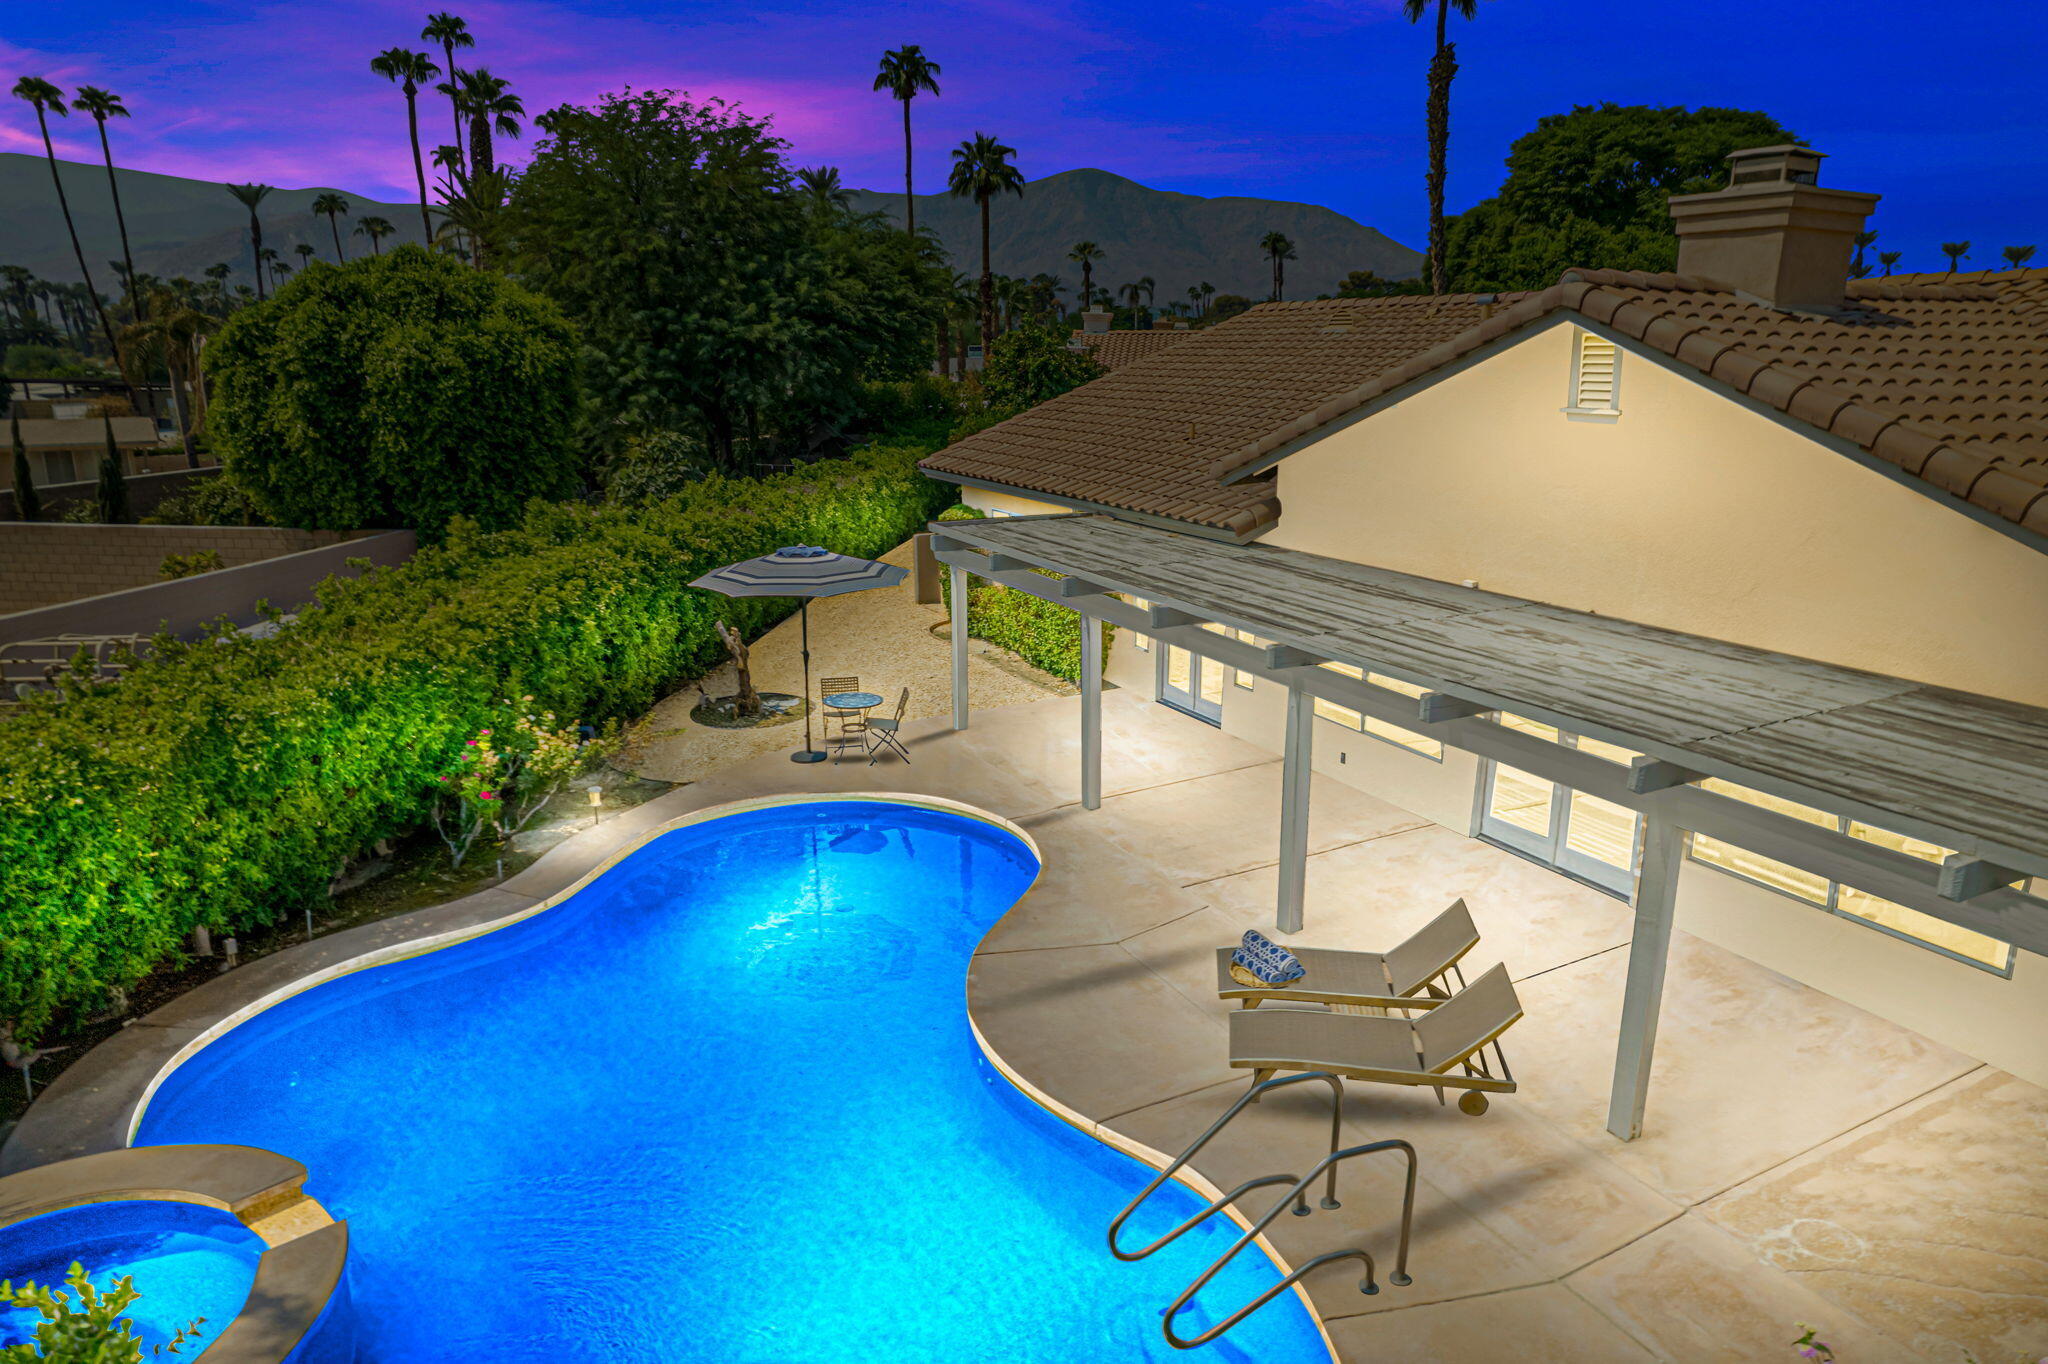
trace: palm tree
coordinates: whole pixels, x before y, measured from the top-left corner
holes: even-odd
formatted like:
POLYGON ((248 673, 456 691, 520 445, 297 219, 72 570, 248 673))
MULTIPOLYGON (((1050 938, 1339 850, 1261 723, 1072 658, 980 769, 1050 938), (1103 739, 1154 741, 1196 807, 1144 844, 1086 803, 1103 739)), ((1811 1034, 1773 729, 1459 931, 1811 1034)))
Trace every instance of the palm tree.
POLYGON ((2001 253, 2009 268, 2015 270, 2023 269, 2036 253, 2036 246, 2031 244, 2022 246, 2005 246, 2001 253))
POLYGON ((260 221, 257 211, 259 204, 275 187, 258 183, 239 184, 229 183, 226 187, 231 195, 249 210, 252 254, 255 264, 257 298, 261 302, 265 297, 263 262, 265 258, 260 221))
POLYGON ((1016 151, 993 136, 977 131, 972 139, 959 144, 951 154, 953 163, 949 176, 949 192, 955 197, 971 197, 979 205, 981 233, 980 326, 984 355, 994 336, 994 291, 990 247, 990 203, 997 196, 1006 192, 1023 196, 1025 181, 1013 162, 1016 151))
POLYGON ((300 268, 304 268, 316 253, 316 248, 306 243, 299 243, 292 248, 300 258, 300 268))
POLYGON ((126 284, 130 319, 139 319, 140 300, 135 281, 135 271, 112 159, 106 124, 110 117, 130 117, 119 96, 98 87, 79 87, 71 107, 92 117, 97 125, 122 247, 123 274, 126 284))
POLYGON ((905 149, 906 232, 915 236, 912 166, 911 100, 922 90, 936 96, 940 93, 936 78, 941 72, 940 66, 926 58, 918 45, 908 45, 883 54, 872 90, 887 90, 902 103, 905 149))
POLYGON ((809 199, 812 211, 824 216, 834 216, 849 209, 854 201, 853 192, 843 187, 838 169, 833 166, 799 168, 796 177, 800 187, 800 194, 809 199))
POLYGON ((1942 243, 1940 250, 1950 258, 1949 273, 1953 273, 1958 269, 1960 262, 1968 257, 1972 242, 1966 240, 1942 243))
POLYGON ((1150 311, 1156 295, 1156 283, 1152 276, 1143 276, 1137 281, 1138 287, 1142 290, 1149 319, 1150 311))
POLYGON ((449 166, 450 175, 456 180, 454 186, 442 193, 444 223, 439 240, 458 255, 466 254, 474 269, 483 270, 496 251, 501 213, 509 193, 512 177, 502 169, 464 173, 457 167, 449 166))
POLYGON ((183 303, 169 289, 159 289, 151 296, 148 320, 134 323, 125 335, 130 344, 163 362, 169 381, 174 420, 189 467, 199 467, 193 437, 194 423, 183 402, 186 385, 198 375, 198 339, 212 328, 217 319, 183 303))
MULTIPOLYGON (((1447 42, 1447 14, 1452 7, 1467 21, 1476 17, 1477 0, 1436 0, 1435 50, 1428 71, 1427 131, 1429 150, 1427 189, 1429 204, 1429 262, 1433 292, 1440 294, 1447 291, 1445 248, 1444 189, 1446 173, 1450 88, 1457 69, 1454 44, 1447 42)), ((1419 22, 1430 9, 1430 0, 1403 0, 1404 15, 1412 22, 1419 22)))
POLYGON ((1284 235, 1276 230, 1266 234, 1260 241, 1261 250, 1269 257, 1272 281, 1271 299, 1278 302, 1284 293, 1284 261, 1297 259, 1296 246, 1284 235))
POLYGON ((367 215, 358 219, 352 235, 365 236, 371 241, 374 256, 381 256, 381 239, 392 234, 396 230, 386 218, 373 215, 367 215))
POLYGON ((1145 285, 1141 282, 1129 282, 1119 287, 1117 292, 1121 295, 1130 310, 1132 327, 1136 329, 1138 312, 1145 296, 1145 285))
POLYGON ((1080 295, 1080 307, 1084 309, 1089 307, 1093 297, 1092 266, 1105 258, 1105 254, 1099 246, 1091 240, 1075 243, 1067 255, 1067 259, 1079 265, 1082 273, 1082 283, 1080 295))
POLYGON ((1215 286, 1207 281, 1203 281, 1197 286, 1200 294, 1200 312, 1202 316, 1206 316, 1210 305, 1210 300, 1216 292, 1215 286))
POLYGON ((1880 252, 1878 258, 1884 276, 1888 278, 1891 274, 1894 266, 1902 259, 1903 253, 1899 251, 1880 252))
MULTIPOLYGON (((474 47, 474 38, 467 29, 466 21, 452 13, 437 12, 430 15, 420 34, 421 40, 439 44, 444 52, 445 68, 453 79, 456 73, 454 54, 457 48, 474 47)), ((456 145, 463 142, 463 111, 455 92, 441 87, 450 96, 456 145)), ((424 216, 425 195, 422 189, 422 203, 424 216)), ((422 83, 431 76, 420 79, 422 83)))
POLYGON ((1852 277, 1859 278, 1866 277, 1870 270, 1865 261, 1865 250, 1876 242, 1880 233, 1874 230, 1857 231, 1853 237, 1855 251, 1851 266, 1852 277))
POLYGON ((38 77, 25 76, 18 79, 11 92, 35 108, 48 163, 76 260, 111 354, 121 374, 123 385, 132 391, 124 360, 116 343, 113 330, 97 290, 93 288, 90 275, 60 177, 46 117, 52 110, 60 116, 68 116, 62 92, 58 87, 38 77))
POLYGON ((495 76, 486 69, 479 68, 472 70, 451 70, 451 80, 436 87, 451 97, 469 121, 469 137, 467 171, 471 174, 486 174, 495 169, 492 141, 492 131, 516 139, 520 134, 520 119, 526 116, 522 97, 510 93, 509 82, 495 76))
POLYGON ((351 205, 343 196, 332 192, 326 192, 316 197, 311 206, 311 212, 316 216, 326 216, 329 221, 338 263, 346 263, 338 231, 338 217, 349 213, 351 205))
MULTIPOLYGON (((386 50, 371 60, 370 67, 373 72, 401 85, 406 101, 412 153, 415 166, 421 216, 426 237, 431 240, 434 230, 428 213, 426 181, 418 134, 416 99, 420 85, 433 79, 439 72, 424 53, 396 47, 386 50)), ((440 21, 453 16, 435 15, 429 27, 440 21)), ((461 20, 453 20, 460 27, 461 20)))

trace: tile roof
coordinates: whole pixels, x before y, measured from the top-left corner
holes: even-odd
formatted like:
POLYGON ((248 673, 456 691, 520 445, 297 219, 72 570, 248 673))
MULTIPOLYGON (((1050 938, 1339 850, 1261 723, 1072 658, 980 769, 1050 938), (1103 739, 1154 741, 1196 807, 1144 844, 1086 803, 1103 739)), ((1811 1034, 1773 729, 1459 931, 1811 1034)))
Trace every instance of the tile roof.
POLYGON ((1156 329, 1152 330, 1117 330, 1095 333, 1074 332, 1073 341, 1089 350, 1097 361, 1107 370, 1115 370, 1133 361, 1148 358, 1178 342, 1189 338, 1195 334, 1192 329, 1156 329))
POLYGON ((1316 415, 1374 377, 1473 328, 1498 308, 1491 295, 1266 303, 1220 325, 1189 333, 1153 357, 1124 363, 1103 377, 946 448, 923 461, 924 469, 1179 520, 1244 537, 1273 524, 1280 512, 1266 480, 1221 483, 1211 466, 1283 431, 1300 434, 1321 424, 1316 415))
POLYGON ((1551 289, 1522 295, 1414 297, 1262 305, 1150 360, 1132 365, 932 456, 927 467, 1251 535, 1278 518, 1279 506, 1259 472, 1281 446, 1458 358, 1564 309, 1627 336, 1805 424, 1844 440, 1947 493, 2019 526, 2048 536, 2048 269, 1903 276, 1850 283, 1843 309, 1827 314, 1786 312, 1683 275, 1572 269, 1551 289))

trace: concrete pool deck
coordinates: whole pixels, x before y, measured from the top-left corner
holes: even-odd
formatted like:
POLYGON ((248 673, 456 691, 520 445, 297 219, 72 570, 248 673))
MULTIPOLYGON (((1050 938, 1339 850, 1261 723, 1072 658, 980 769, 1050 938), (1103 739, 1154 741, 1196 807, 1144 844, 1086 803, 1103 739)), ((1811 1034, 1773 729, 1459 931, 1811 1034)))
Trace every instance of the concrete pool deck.
MULTIPOLYGON (((1790 1357, 1796 1322, 1813 1322, 1844 1361, 2031 1361, 2048 1352, 2048 1093, 1681 932, 1676 936, 1645 1137, 1624 1146, 1602 1130, 1630 916, 1621 902, 1319 776, 1313 800, 1306 942, 1382 949, 1463 895, 1484 938, 1469 966, 1507 962, 1529 1016, 1504 1039, 1521 1088, 1473 1119, 1419 1091, 1348 1086, 1347 1139, 1407 1138, 1421 1155, 1411 1286, 1362 1297, 1351 1265, 1317 1272, 1306 1286, 1344 1360, 1764 1360, 1790 1357)), ((1037 886, 979 944, 965 984, 969 1013, 988 1046, 1031 1088, 1124 1148, 1177 1153, 1242 1092, 1245 1077, 1224 1065, 1225 1007, 1213 994, 1213 948, 1271 920, 1278 832, 1278 759, 1126 692, 1105 697, 1104 808, 1078 807, 1078 700, 1058 699, 977 712, 965 733, 930 719, 906 727, 912 759, 792 766, 779 751, 743 762, 581 833, 502 885, 467 899, 324 938, 220 977, 128 1029, 58 1078, 0 1153, 0 1170, 118 1145, 147 1078, 209 1026, 309 970, 531 910, 673 818, 717 804, 771 795, 885 790, 946 797, 1013 819, 1039 843, 1047 866, 1037 886)), ((1194 1163, 1217 1186, 1313 1163, 1327 1142, 1327 1107, 1300 1085, 1250 1110, 1194 1163)), ((1276 1221, 1271 1240, 1291 1264, 1355 1243, 1390 1260, 1399 1208, 1398 1168, 1366 1160, 1343 1167, 1340 1211, 1276 1221)))

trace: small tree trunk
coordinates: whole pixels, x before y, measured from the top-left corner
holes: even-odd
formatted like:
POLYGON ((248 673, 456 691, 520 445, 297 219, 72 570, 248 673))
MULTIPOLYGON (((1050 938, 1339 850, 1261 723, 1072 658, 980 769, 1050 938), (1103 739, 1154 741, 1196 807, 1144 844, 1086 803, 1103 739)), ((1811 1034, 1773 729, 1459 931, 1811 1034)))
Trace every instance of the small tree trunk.
POLYGON ((751 679, 749 649, 737 630, 720 620, 715 622, 715 627, 736 668, 738 690, 734 696, 735 714, 751 718, 761 713, 761 699, 751 679))

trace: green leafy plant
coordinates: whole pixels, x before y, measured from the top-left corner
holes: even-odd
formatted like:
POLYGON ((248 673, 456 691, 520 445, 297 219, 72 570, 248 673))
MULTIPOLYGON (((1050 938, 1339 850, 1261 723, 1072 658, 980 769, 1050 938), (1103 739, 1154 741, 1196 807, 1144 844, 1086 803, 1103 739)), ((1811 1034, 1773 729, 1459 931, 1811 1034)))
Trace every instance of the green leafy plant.
POLYGON ((229 475, 279 524, 323 529, 413 528, 432 541, 459 515, 493 528, 515 523, 528 499, 565 497, 577 487, 579 463, 570 439, 576 404, 577 343, 568 323, 551 303, 499 275, 466 268, 451 257, 408 246, 340 269, 306 271, 264 305, 239 310, 206 348, 210 435, 229 475))
POLYGON ((172 554, 165 557, 159 568, 159 579, 174 580, 225 569, 227 564, 217 550, 207 549, 187 554, 172 554))
POLYGON ((1106 373, 1089 352, 1070 349, 1067 334, 1048 327, 1030 326, 1008 331, 993 341, 981 379, 990 410, 1011 413, 1056 397, 1106 373))
POLYGON ((534 714, 523 709, 535 700, 528 694, 518 704, 504 703, 511 718, 466 740, 451 770, 439 778, 446 792, 433 811, 434 825, 450 852, 451 867, 459 868, 480 835, 488 831, 502 839, 523 828, 568 779, 610 750, 612 741, 585 740, 576 727, 561 727, 552 711, 534 714))
POLYGON ((218 473, 194 483, 183 493, 166 498, 141 519, 143 524, 158 525, 240 526, 264 526, 272 524, 263 511, 242 487, 224 473, 218 473))
MULTIPOLYGON (((1010 651, 1039 669, 1070 682, 1080 682, 1082 658, 1080 617, 1073 609, 1004 586, 970 578, 968 606, 968 634, 1010 651)), ((984 513, 957 504, 941 513, 937 520, 981 519, 984 513)), ((1106 665, 1115 628, 1106 624, 1103 633, 1103 658, 1106 665)), ((941 574, 942 596, 951 609, 951 574, 941 574)), ((1063 576, 1035 569, 1054 579, 1063 576)))
POLYGON ((535 502, 516 526, 492 533, 462 519, 405 565, 327 581, 290 629, 263 640, 226 632, 189 642, 163 637, 115 683, 68 679, 59 693, 29 699, 0 721, 0 1008, 24 1042, 174 959, 195 923, 235 934, 323 903, 334 868, 376 841, 427 827, 465 740, 504 724, 504 698, 533 696, 529 711, 593 725, 644 713, 658 698, 727 656, 713 623, 721 617, 750 639, 795 609, 783 598, 732 599, 686 586, 708 569, 801 542, 874 558, 899 545, 948 503, 950 492, 915 469, 924 446, 883 446, 764 480, 709 477, 646 509, 535 502))
MULTIPOLYGON (((0 1279, 0 1307, 34 1310, 41 1318, 33 1341, 0 1348, 0 1364, 138 1364, 145 1356, 144 1345, 123 1313, 143 1296, 134 1288, 132 1277, 122 1276, 104 1293, 93 1285, 81 1263, 73 1262, 65 1280, 71 1292, 25 1282, 18 1287, 0 1279)), ((148 1348, 149 1356, 181 1355, 186 1344, 197 1344, 205 1318, 200 1318, 175 1332, 170 1341, 148 1348)))

